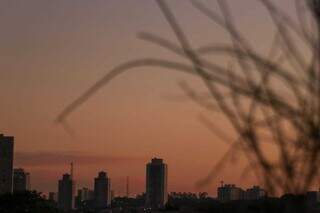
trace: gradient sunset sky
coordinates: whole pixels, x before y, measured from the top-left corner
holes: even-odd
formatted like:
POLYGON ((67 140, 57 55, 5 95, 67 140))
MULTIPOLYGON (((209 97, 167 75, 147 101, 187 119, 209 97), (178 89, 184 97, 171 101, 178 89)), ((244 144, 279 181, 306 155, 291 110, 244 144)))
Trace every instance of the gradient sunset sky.
MULTIPOLYGON (((15 167, 22 167, 31 173, 32 188, 43 192, 57 191, 57 182, 64 172, 69 172, 69 164, 72 160, 75 165, 75 176, 78 186, 92 187, 94 178, 101 169, 107 171, 112 180, 112 187, 119 196, 124 194, 126 176, 130 176, 131 193, 136 194, 145 191, 145 164, 153 157, 163 157, 169 168, 169 191, 206 191, 213 195, 220 180, 246 187, 256 183, 251 175, 239 179, 245 161, 239 156, 224 169, 210 185, 200 189, 195 187, 195 183, 205 177, 213 166, 221 157, 228 147, 198 121, 199 114, 209 117, 217 126, 228 129, 221 115, 208 113, 187 98, 177 83, 187 81, 197 86, 199 90, 204 89, 197 78, 158 68, 142 68, 132 70, 111 82, 70 116, 68 120, 75 132, 75 136, 70 136, 62 127, 54 122, 57 115, 71 102, 115 66, 123 62, 147 56, 166 59, 176 58, 173 54, 137 38, 138 32, 150 32, 171 40, 176 41, 162 14, 153 0, 0 0, 0 95, 1 99, 0 116, 0 133, 15 136, 15 167)), ((257 49, 263 52, 268 50, 272 34, 271 20, 266 11, 256 0, 229 0, 238 24, 257 49)), ((229 38, 223 30, 205 17, 186 0, 170 0, 168 1, 195 47, 214 42, 227 42, 229 38)), ((294 13, 293 0, 276 0, 277 4, 291 15, 294 13)), ((219 10, 214 0, 200 0, 213 9, 219 10)), ((221 60, 222 65, 229 62, 221 60)))

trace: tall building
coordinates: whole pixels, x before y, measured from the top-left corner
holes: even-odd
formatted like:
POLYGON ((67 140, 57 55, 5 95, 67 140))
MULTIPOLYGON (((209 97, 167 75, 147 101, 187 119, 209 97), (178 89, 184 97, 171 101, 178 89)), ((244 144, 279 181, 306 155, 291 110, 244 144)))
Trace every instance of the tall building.
POLYGON ((146 166, 146 207, 156 209, 164 207, 164 206, 167 202, 168 198, 167 185, 167 176, 168 170, 167 166, 163 161, 162 159, 154 158, 146 166))
POLYGON ((12 185, 13 175, 13 165, 14 145, 14 137, 9 137, 5 136, 2 134, 0 134, 0 194, 8 193, 12 193, 13 183, 12 185))
POLYGON ((111 204, 111 182, 109 177, 108 179, 107 173, 102 171, 100 173, 99 171, 98 177, 95 178, 94 183, 94 197, 95 207, 98 209, 103 209, 107 207, 111 204))
POLYGON ((217 194, 218 196, 218 200, 222 202, 225 202, 237 200, 242 200, 244 199, 245 191, 233 184, 229 184, 223 185, 223 184, 219 187, 218 188, 217 194))
POLYGON ((16 168, 18 169, 14 169, 13 182, 13 192, 17 192, 30 191, 30 175, 29 173, 24 171, 24 169, 20 168, 16 168))
POLYGON ((64 174, 61 180, 59 180, 58 187, 58 208, 65 211, 69 211, 73 209, 74 207, 74 201, 75 187, 75 183, 73 180, 71 175, 69 174, 64 174))

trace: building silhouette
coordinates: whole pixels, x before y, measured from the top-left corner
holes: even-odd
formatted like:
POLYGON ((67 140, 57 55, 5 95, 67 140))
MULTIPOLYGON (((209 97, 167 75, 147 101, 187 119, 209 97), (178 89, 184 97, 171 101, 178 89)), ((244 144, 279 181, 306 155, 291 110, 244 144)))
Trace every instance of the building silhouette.
POLYGON ((316 203, 320 202, 320 191, 308 191, 306 194, 307 201, 310 203, 316 203))
POLYGON ((221 185, 217 190, 218 200, 222 202, 226 202, 238 200, 259 200, 267 197, 267 192, 259 186, 254 186, 251 188, 244 190, 241 188, 233 184, 225 184, 224 186, 223 181, 221 185))
POLYGON ((258 200, 266 197, 267 195, 266 191, 262 189, 258 186, 252 186, 254 187, 250 188, 245 191, 245 196, 243 197, 247 200, 258 200))
POLYGON ((83 201, 92 200, 94 197, 94 191, 88 188, 84 188, 86 187, 83 188, 78 190, 77 196, 79 197, 81 201, 83 201))
POLYGON ((114 200, 115 196, 115 191, 113 190, 112 189, 110 193, 111 197, 111 201, 114 200))
POLYGON ((75 187, 75 183, 73 180, 71 175, 69 174, 64 174, 61 180, 59 180, 58 185, 58 208, 65 211, 69 211, 73 209, 74 207, 74 201, 75 187))
POLYGON ((153 158, 150 163, 149 162, 146 166, 146 207, 154 209, 156 209, 164 207, 167 202, 168 198, 167 185, 167 176, 168 170, 167 166, 163 161, 162 159, 154 158, 153 158))
POLYGON ((20 168, 16 168, 18 169, 14 169, 13 180, 13 192, 17 192, 30 191, 31 188, 30 183, 30 175, 29 173, 24 171, 24 169, 20 168))
POLYGON ((81 207, 83 203, 83 202, 88 201, 93 201, 94 197, 94 193, 93 190, 83 187, 85 188, 79 189, 78 188, 75 204, 77 209, 81 208, 81 207))
POLYGON ((14 145, 14 137, 9 137, 2 134, 0 134, 0 194, 8 193, 12 193, 13 185, 13 165, 14 145))
POLYGON ((223 184, 219 187, 218 186, 217 194, 218 196, 218 200, 222 202, 225 202, 239 200, 243 200, 245 195, 244 190, 240 188, 233 184, 223 184))
POLYGON ((58 201, 58 196, 56 192, 49 192, 49 195, 48 200, 53 201, 55 203, 59 202, 58 201))
POLYGON ((95 178, 94 183, 94 199, 95 207, 98 209, 103 209, 108 207, 111 203, 111 184, 110 177, 109 179, 106 172, 101 171, 100 173, 99 171, 98 177, 95 178))

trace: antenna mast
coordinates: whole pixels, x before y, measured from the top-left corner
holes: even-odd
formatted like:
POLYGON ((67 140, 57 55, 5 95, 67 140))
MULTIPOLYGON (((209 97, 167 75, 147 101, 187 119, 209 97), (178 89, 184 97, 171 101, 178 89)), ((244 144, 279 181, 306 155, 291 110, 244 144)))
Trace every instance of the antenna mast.
POLYGON ((126 183, 126 196, 129 197, 129 176, 127 176, 126 183))
POLYGON ((70 167, 70 172, 71 178, 73 181, 73 162, 71 162, 70 167))

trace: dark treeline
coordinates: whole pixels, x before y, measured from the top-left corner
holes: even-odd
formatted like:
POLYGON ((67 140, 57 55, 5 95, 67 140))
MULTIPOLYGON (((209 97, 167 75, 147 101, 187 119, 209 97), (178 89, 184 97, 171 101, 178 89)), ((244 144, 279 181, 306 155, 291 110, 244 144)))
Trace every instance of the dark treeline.
MULTIPOLYGON (((168 201, 164 209, 153 211, 144 208, 145 199, 145 195, 139 195, 135 198, 119 197, 114 198, 110 212, 119 213, 161 212, 202 213, 313 213, 320 212, 320 204, 313 200, 306 197, 308 196, 297 196, 289 194, 285 195, 280 198, 266 198, 259 200, 250 200, 252 201, 245 200, 233 201, 224 203, 210 197, 205 193, 193 194, 195 193, 171 193, 169 196, 168 201)), ((89 210, 91 211, 77 211, 82 213, 97 212, 99 211, 89 210)))
MULTIPOLYGON (((165 208, 160 210, 154 211, 144 209, 145 197, 143 194, 134 198, 122 197, 113 198, 112 205, 109 209, 102 210, 95 210, 91 208, 82 208, 71 212, 76 213, 97 213, 102 212, 125 213, 159 212, 204 213, 320 213, 320 203, 305 196, 297 196, 289 194, 285 195, 280 198, 266 198, 259 200, 245 201, 245 200, 222 203, 215 199, 208 197, 206 193, 201 193, 197 194, 191 193, 170 193, 167 204, 165 208)), ((57 209, 54 202, 46 200, 40 193, 34 192, 25 192, 21 193, 7 194, 0 196, 0 213, 23 213, 27 212, 36 213, 64 213, 57 209)))
POLYGON ((166 209, 166 211, 189 212, 197 212, 228 213, 311 213, 320 212, 320 205, 316 201, 308 200, 306 196, 285 195, 280 198, 266 198, 259 200, 255 200, 247 201, 243 200, 237 201, 233 201, 225 203, 220 202, 212 198, 208 197, 202 197, 184 196, 176 197, 170 196, 166 209))
POLYGON ((0 212, 3 213, 60 213, 55 204, 55 203, 46 199, 39 193, 35 191, 25 191, 27 192, 22 192, 10 194, 5 194, 0 196, 0 212))

